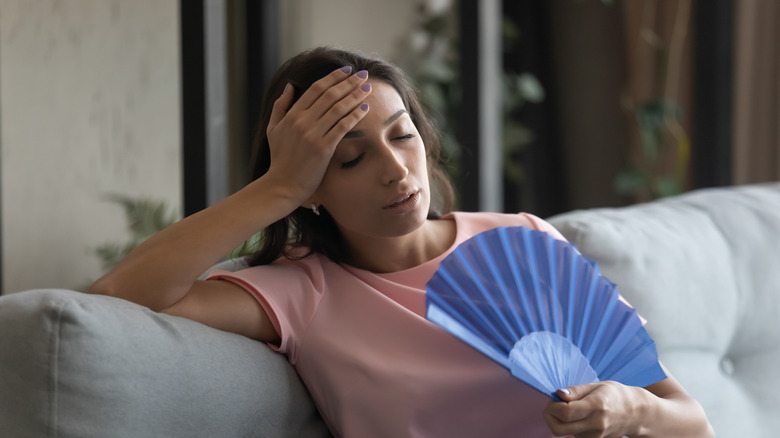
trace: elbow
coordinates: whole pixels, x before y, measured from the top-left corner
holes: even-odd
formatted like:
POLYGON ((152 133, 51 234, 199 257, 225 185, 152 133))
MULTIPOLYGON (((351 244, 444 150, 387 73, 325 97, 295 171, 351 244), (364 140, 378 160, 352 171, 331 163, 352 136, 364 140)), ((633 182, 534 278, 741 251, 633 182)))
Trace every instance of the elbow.
POLYGON ((184 293, 176 293, 174 289, 170 289, 171 293, 161 293, 161 290, 166 290, 148 282, 139 281, 137 277, 130 278, 116 271, 112 271, 97 280, 87 289, 87 293, 91 294, 108 296, 128 301, 148 308, 156 312, 159 312, 169 307, 184 295, 184 293))
POLYGON ((715 432, 709 420, 703 407, 697 400, 690 398, 692 418, 699 418, 698 426, 697 430, 700 432, 695 435, 704 438, 715 438, 715 432))
POLYGON ((88 288, 87 293, 91 294, 108 296, 129 301, 143 305, 147 305, 142 298, 133 293, 126 282, 113 272, 110 272, 97 280, 88 288))
POLYGON ((88 294, 103 295, 114 296, 114 288, 110 281, 106 281, 106 276, 103 276, 94 282, 90 285, 87 291, 88 294))
POLYGON ((715 438, 716 436, 715 432, 705 413, 703 407, 699 406, 701 410, 702 415, 704 424, 704 432, 703 436, 707 438, 715 438))
POLYGON ((713 438, 716 436, 713 428, 710 422, 702 405, 695 399, 691 397, 688 397, 689 401, 691 405, 691 411, 694 415, 694 418, 699 418, 700 423, 699 430, 702 432, 698 435, 704 438, 713 438))

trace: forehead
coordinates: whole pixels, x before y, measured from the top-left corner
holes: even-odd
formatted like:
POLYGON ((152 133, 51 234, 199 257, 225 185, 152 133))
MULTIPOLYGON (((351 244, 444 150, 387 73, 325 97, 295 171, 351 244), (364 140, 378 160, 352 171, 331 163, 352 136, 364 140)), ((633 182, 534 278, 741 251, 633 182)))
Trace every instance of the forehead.
POLYGON ((406 109, 401 97, 395 88, 385 82, 377 80, 368 80, 372 87, 372 92, 366 99, 366 103, 368 103, 370 108, 368 113, 361 122, 367 119, 379 118, 382 122, 388 117, 394 114, 399 110, 406 109))

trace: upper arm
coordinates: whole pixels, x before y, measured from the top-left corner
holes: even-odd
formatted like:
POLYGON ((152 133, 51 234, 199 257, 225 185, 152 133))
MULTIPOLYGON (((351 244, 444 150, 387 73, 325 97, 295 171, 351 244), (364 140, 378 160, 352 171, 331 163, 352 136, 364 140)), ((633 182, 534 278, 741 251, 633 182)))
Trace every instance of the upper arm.
POLYGON ((208 281, 196 281, 186 295, 176 303, 160 312, 190 319, 217 329, 239 334, 263 342, 279 344, 280 338, 265 310, 249 292, 234 283, 220 280, 210 280, 208 281))

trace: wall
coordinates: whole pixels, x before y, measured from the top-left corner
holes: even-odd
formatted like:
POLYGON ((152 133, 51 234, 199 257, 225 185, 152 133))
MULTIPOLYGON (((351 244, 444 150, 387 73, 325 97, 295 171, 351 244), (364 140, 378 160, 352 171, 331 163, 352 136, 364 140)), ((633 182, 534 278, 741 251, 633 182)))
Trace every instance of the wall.
POLYGON ((177 0, 0 0, 0 177, 2 225, 3 293, 41 287, 82 288, 100 275, 99 260, 90 252, 101 243, 126 240, 126 228, 120 207, 100 200, 104 193, 115 192, 164 200, 176 214, 181 210, 180 123, 179 17, 177 0))
MULTIPOLYGON (((349 0, 285 0, 281 2, 281 56, 283 60, 306 49, 321 45, 329 45, 356 50, 369 54, 392 60, 399 41, 407 34, 412 26, 417 24, 415 11, 420 0, 371 1, 349 0)), ((437 0, 429 3, 448 3, 448 0, 437 0)))
MULTIPOLYGON (((83 288, 101 274, 99 260, 93 253, 96 247, 107 242, 124 242, 128 235, 121 207, 101 200, 103 193, 116 192, 134 196, 145 196, 165 201, 176 214, 181 214, 181 158, 179 4, 177 0, 0 0, 0 197, 3 293, 43 287, 83 288)), ((281 56, 283 60, 307 48, 325 44, 351 48, 392 60, 399 42, 415 23, 418 0, 380 1, 334 0, 326 2, 311 0, 280 0, 281 56)))

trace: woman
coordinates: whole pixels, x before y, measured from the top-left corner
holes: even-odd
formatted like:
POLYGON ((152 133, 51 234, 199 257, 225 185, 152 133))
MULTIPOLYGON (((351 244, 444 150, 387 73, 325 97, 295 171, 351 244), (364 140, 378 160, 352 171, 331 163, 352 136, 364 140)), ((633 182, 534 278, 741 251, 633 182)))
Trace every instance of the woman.
POLYGON ((712 436, 712 432, 699 405, 670 377, 647 388, 628 387, 612 381, 561 389, 562 402, 554 402, 509 375, 507 371, 424 319, 425 284, 445 255, 474 234, 499 226, 528 226, 561 237, 549 224, 529 214, 451 213, 452 191, 438 163, 439 142, 404 74, 390 64, 344 51, 321 47, 301 54, 284 63, 272 80, 255 143, 255 180, 218 204, 182 220, 143 243, 118 266, 94 284, 90 291, 125 298, 164 313, 181 316, 265 342, 286 355, 296 368, 334 435, 346 437, 449 437, 650 436, 712 436), (236 273, 216 272, 206 281, 196 280, 202 272, 259 230, 265 230, 263 245, 253 258, 253 267, 236 273))

